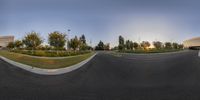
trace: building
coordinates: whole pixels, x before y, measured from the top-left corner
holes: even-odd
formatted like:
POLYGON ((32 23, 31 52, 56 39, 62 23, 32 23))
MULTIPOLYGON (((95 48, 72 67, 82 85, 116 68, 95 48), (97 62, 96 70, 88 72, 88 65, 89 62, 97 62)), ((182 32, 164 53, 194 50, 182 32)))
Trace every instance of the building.
POLYGON ((200 49, 200 37, 195 37, 197 38, 194 38, 187 40, 183 42, 185 48, 198 49, 200 49))
POLYGON ((7 46, 9 42, 14 42, 14 36, 0 36, 0 48, 3 48, 7 46))

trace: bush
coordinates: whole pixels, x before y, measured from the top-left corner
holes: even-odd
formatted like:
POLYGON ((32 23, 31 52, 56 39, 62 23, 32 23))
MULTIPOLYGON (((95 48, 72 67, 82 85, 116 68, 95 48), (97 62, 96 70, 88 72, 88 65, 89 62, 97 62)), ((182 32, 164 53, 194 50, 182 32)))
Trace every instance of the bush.
POLYGON ((11 50, 11 52, 19 53, 29 55, 35 56, 50 57, 58 57, 73 56, 83 54, 89 53, 92 51, 58 51, 58 54, 57 51, 45 50, 47 51, 43 50, 34 50, 33 54, 31 50, 11 50))
POLYGON ((46 56, 46 55, 45 51, 37 50, 39 51, 36 51, 32 54, 35 56, 46 56))

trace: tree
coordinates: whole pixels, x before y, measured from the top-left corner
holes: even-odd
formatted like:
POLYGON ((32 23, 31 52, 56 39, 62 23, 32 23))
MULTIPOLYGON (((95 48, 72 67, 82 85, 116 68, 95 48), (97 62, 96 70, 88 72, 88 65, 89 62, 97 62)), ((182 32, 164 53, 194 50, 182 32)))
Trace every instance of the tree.
POLYGON ((104 50, 110 50, 110 44, 108 43, 104 45, 104 50))
POLYGON ((75 37, 70 40, 69 45, 73 50, 76 50, 78 47, 80 43, 80 42, 77 37, 76 35, 75 37))
POLYGON ((172 47, 172 46, 171 42, 165 42, 165 48, 167 49, 171 49, 172 47))
POLYGON ((23 41, 22 39, 23 44, 25 44, 27 48, 31 48, 32 50, 32 54, 34 49, 35 50, 37 46, 38 46, 43 42, 40 36, 39 37, 39 33, 37 33, 33 31, 29 33, 24 37, 23 41))
POLYGON ((133 45, 134 49, 138 49, 139 45, 137 42, 134 42, 133 45))
POLYGON ((90 46, 87 46, 87 50, 94 50, 94 48, 90 46))
POLYGON ((80 38, 79 40, 81 41, 81 44, 86 44, 86 39, 84 33, 80 38))
POLYGON ((89 48, 86 42, 86 38, 85 38, 84 34, 79 38, 80 42, 80 50, 88 50, 89 48))
POLYGON ((120 50, 124 50, 124 39, 120 34, 119 38, 119 42, 118 49, 120 50))
POLYGON ((162 42, 158 41, 154 41, 153 44, 156 49, 161 49, 162 47, 162 42))
POLYGON ((89 48, 90 47, 86 44, 84 44, 80 43, 80 50, 88 50, 89 48))
POLYGON ((118 50, 118 46, 114 46, 116 47, 111 48, 111 50, 118 50))
POLYGON ((130 45, 130 49, 133 50, 134 46, 134 44, 131 40, 130 45))
POLYGON ((144 49, 146 49, 150 47, 150 43, 148 41, 144 41, 141 43, 141 47, 144 49))
POLYGON ((178 43, 172 43, 173 49, 178 49, 179 47, 178 48, 178 43))
POLYGON ((125 45, 127 50, 130 50, 131 48, 131 41, 129 40, 127 40, 125 45))
POLYGON ((51 46, 47 45, 45 45, 44 48, 46 50, 51 50, 52 49, 51 46))
POLYGON ((179 49, 183 49, 184 47, 184 45, 183 44, 179 44, 178 47, 179 49))
POLYGON ((55 32, 50 33, 48 39, 49 45, 54 47, 57 51, 63 49, 66 43, 66 34, 65 33, 61 33, 57 31, 53 31, 55 32))
POLYGON ((104 50, 104 44, 100 39, 100 41, 96 47, 95 46, 95 50, 104 50))
POLYGON ((124 45, 120 44, 118 46, 119 51, 120 50, 124 50, 124 45))
POLYGON ((9 42, 7 46, 7 48, 12 49, 14 49, 15 45, 14 42, 9 42))
POLYGON ((22 47, 23 46, 23 42, 19 40, 17 40, 14 42, 14 46, 18 49, 22 47))

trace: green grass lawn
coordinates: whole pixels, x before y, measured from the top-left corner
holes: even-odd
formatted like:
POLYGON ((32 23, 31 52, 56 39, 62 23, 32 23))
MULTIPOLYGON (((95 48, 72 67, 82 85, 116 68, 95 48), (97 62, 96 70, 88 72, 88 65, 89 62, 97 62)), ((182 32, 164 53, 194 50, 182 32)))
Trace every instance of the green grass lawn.
POLYGON ((25 64, 40 68, 51 69, 62 68, 72 65, 76 64, 90 57, 94 54, 94 52, 81 55, 82 56, 73 57, 61 59, 51 59, 39 58, 35 58, 23 55, 23 54, 16 53, 5 51, 0 51, 0 55, 5 57, 11 60, 25 64))

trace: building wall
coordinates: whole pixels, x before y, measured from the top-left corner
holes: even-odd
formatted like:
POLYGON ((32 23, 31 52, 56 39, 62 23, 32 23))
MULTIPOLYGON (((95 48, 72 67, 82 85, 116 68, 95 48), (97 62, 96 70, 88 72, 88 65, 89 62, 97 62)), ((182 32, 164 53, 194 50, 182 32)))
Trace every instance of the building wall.
POLYGON ((9 42, 14 42, 14 36, 0 36, 0 47, 3 48, 1 47, 6 47, 7 46, 9 42))
POLYGON ((198 38, 194 38, 184 41, 183 43, 185 48, 186 47, 187 48, 192 47, 196 47, 200 46, 200 37, 196 37, 198 38))

